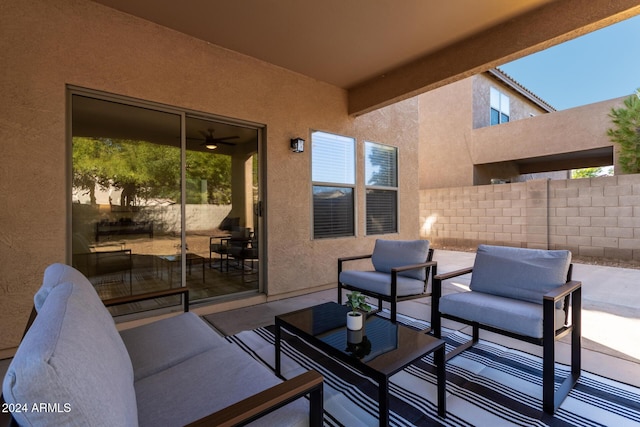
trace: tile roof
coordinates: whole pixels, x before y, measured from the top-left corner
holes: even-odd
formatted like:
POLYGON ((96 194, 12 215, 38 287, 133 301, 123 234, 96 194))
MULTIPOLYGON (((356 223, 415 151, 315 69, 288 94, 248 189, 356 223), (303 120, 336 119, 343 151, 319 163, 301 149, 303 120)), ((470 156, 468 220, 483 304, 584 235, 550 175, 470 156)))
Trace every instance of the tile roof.
POLYGON ((502 70, 498 68, 494 68, 489 70, 487 72, 497 79, 501 81, 533 102, 541 108, 549 112, 553 112, 557 110, 548 103, 525 87, 509 75, 502 70))

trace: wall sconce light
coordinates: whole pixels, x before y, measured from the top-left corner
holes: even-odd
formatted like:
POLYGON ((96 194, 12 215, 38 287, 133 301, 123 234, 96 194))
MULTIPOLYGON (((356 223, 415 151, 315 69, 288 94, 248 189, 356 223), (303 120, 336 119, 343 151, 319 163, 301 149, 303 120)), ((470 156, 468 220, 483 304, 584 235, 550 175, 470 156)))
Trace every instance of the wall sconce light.
POLYGON ((291 150, 295 153, 299 153, 304 151, 304 144, 305 140, 301 138, 294 138, 290 140, 290 146, 291 150))

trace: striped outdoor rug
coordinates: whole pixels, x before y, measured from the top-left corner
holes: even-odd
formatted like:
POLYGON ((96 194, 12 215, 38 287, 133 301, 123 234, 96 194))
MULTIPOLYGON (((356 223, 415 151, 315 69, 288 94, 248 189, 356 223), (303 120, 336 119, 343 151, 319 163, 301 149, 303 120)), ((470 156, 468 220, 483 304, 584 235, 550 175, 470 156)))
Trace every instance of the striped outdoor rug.
MULTIPOLYGON (((393 376, 390 383, 390 423, 395 426, 640 426, 640 389, 583 371, 579 382, 553 417, 544 413, 541 408, 542 362, 540 357, 481 340, 479 344, 447 362, 447 416, 444 420, 437 416, 435 372, 432 355, 427 356, 393 376)), ((282 374, 288 379, 309 369, 318 370, 325 378, 325 426, 378 426, 377 385, 364 376, 306 343, 297 337, 283 332, 282 374)), ((273 369, 274 363, 274 326, 239 333, 227 339, 273 369)), ((450 332, 446 337, 447 351, 466 340, 470 337, 458 332, 450 332)), ((400 322, 422 329, 427 327, 429 323, 399 315, 400 322)), ((559 375, 563 375, 567 367, 558 364, 559 375)), ((382 311, 381 317, 389 314, 382 311)))

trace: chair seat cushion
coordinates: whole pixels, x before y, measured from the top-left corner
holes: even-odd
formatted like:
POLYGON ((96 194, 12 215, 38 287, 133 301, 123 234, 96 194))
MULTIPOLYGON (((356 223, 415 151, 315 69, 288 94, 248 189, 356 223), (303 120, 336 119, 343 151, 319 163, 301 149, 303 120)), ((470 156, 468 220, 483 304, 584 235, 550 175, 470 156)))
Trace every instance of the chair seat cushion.
POLYGON ((567 276, 571 261, 571 252, 566 250, 544 250, 484 245, 479 245, 476 256, 470 286, 470 290, 541 304, 546 293, 566 283, 567 276))
POLYGON ((138 380, 168 368, 196 355, 219 346, 232 345, 221 337, 200 318, 192 312, 187 312, 176 316, 160 320, 141 326, 121 331, 120 333, 129 354, 133 367, 135 380, 138 380))
MULTIPOLYGON (((535 338, 543 338, 543 306, 540 304, 473 291, 474 292, 463 292, 442 296, 439 301, 439 313, 450 315, 517 334, 535 338)), ((560 309, 555 309, 555 326, 557 330, 565 324, 565 312, 560 309)))
MULTIPOLYGON (((359 289, 389 296, 391 295, 391 275, 383 272, 375 271, 344 270, 340 274, 339 279, 341 283, 359 288, 359 289)), ((415 295, 423 293, 425 284, 422 280, 401 276, 397 276, 397 296, 404 296, 415 295)))
MULTIPOLYGON (((230 405, 281 382, 271 371, 235 346, 223 346, 200 354, 170 368, 137 381, 135 384, 140 426, 182 426, 230 405)), ((299 399, 249 425, 282 426, 308 425, 309 405, 307 399, 299 399)))

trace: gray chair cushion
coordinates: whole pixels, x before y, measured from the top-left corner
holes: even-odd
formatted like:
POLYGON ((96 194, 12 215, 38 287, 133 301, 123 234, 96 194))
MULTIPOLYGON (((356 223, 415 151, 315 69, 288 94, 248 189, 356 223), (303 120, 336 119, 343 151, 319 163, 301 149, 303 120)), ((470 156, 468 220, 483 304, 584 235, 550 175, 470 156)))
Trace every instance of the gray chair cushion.
MULTIPOLYGON (((459 317, 471 321, 475 321, 488 326, 534 338, 543 338, 543 305, 474 291, 472 292, 464 292, 446 295, 440 298, 439 309, 441 313, 459 317)), ((555 325, 557 329, 563 326, 566 314, 560 309, 555 309, 555 325)))
MULTIPOLYGON (((167 427, 184 425, 281 382, 272 372, 245 353, 232 346, 222 346, 195 356, 156 374, 142 379, 135 384, 138 402, 140 425, 153 427, 160 426, 167 427)), ((250 425, 283 426, 308 425, 309 405, 307 399, 299 399, 273 413, 258 420, 250 425)))
POLYGON ((49 403, 68 404, 69 411, 49 412, 26 412, 13 414, 20 425, 57 426, 136 426, 138 417, 133 379, 133 369, 128 354, 111 318, 92 287, 68 283, 59 283, 49 291, 34 322, 22 342, 11 363, 3 383, 3 394, 8 403, 49 403))
POLYGON ((545 293, 566 283, 567 275, 571 260, 571 252, 564 250, 543 250, 483 245, 479 245, 476 256, 471 279, 470 290, 541 304, 545 293))
MULTIPOLYGON (((344 270, 340 274, 339 279, 341 283, 353 286, 363 290, 366 290, 389 296, 391 295, 391 274, 375 271, 344 270)), ((424 283, 423 281, 398 275, 397 280, 397 296, 404 296, 420 294, 424 292, 424 283)))
MULTIPOLYGON (((428 256, 429 244, 429 240, 413 240, 409 241, 395 240, 387 240, 377 239, 372 256, 372 262, 376 271, 390 274, 392 268, 421 263, 426 262, 428 256)), ((398 275, 424 281, 426 277, 425 269, 417 269, 399 273, 398 275)))
POLYGON ((189 312, 137 327, 121 331, 120 333, 130 357, 134 372, 135 381, 182 362, 188 358, 217 347, 231 344, 219 335, 194 313, 189 312))

